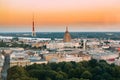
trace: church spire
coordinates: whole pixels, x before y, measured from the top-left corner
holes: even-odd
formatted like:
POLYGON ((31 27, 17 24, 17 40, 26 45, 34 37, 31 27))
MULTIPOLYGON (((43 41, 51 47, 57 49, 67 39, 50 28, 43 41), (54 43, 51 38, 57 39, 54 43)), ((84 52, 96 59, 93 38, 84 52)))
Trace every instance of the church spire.
POLYGON ((66 25, 66 32, 68 32, 68 27, 66 25))

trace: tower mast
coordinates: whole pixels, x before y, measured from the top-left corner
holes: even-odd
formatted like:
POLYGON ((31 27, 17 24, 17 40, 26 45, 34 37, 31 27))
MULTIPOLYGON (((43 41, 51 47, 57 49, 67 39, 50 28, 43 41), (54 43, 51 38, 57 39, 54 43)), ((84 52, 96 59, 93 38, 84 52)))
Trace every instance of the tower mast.
POLYGON ((32 24, 32 37, 35 37, 36 36, 34 24, 34 15, 33 13, 32 24))

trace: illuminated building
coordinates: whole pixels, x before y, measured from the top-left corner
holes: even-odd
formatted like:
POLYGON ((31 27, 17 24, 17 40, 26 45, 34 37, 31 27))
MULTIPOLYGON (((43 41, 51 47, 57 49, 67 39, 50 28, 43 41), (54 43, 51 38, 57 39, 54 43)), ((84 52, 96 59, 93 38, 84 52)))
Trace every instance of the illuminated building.
POLYGON ((66 42, 71 42, 71 38, 70 34, 68 30, 68 27, 66 27, 66 32, 65 32, 63 41, 66 42))

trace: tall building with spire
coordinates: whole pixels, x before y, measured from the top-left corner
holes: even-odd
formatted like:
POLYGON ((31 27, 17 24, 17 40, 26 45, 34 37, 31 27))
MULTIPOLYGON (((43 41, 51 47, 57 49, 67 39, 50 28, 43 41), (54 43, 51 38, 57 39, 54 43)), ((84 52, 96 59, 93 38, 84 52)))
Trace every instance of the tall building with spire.
POLYGON ((66 42, 71 42, 71 36, 68 30, 68 27, 66 27, 66 32, 65 32, 63 41, 66 42))
POLYGON ((33 14, 32 25, 32 37, 35 37, 36 35, 34 24, 34 16, 33 14))

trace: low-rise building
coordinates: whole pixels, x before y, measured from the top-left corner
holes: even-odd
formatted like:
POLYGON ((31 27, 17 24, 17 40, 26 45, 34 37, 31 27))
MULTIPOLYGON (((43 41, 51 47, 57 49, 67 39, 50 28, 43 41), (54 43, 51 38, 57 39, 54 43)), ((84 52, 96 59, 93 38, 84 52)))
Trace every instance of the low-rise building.
POLYGON ((44 60, 42 61, 43 60, 38 60, 36 61, 32 61, 31 60, 30 65, 35 64, 47 64, 49 62, 44 60))
POLYGON ((91 56, 89 54, 77 53, 55 53, 57 54, 53 53, 55 54, 48 54, 44 55, 44 59, 47 61, 52 62, 64 62, 62 61, 68 62, 73 61, 78 62, 83 61, 87 61, 91 60, 91 56))
POLYGON ((30 60, 10 60, 10 67, 15 66, 23 66, 30 65, 30 63, 31 65, 30 60))
POLYGON ((92 54, 92 58, 95 59, 100 60, 104 60, 109 61, 114 60, 119 57, 119 54, 110 52, 102 52, 104 53, 100 53, 92 54))
POLYGON ((65 42, 67 43, 61 42, 57 42, 59 43, 54 42, 53 43, 49 43, 46 45, 47 49, 56 49, 69 48, 73 48, 77 47, 75 48, 80 47, 80 44, 77 42, 65 42))

